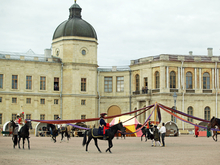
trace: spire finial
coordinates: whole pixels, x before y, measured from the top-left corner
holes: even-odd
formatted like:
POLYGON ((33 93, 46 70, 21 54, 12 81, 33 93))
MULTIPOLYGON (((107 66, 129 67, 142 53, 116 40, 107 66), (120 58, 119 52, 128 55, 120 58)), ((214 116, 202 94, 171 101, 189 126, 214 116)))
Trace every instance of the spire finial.
POLYGON ((76 0, 74 0, 75 2, 76 4, 76 0))

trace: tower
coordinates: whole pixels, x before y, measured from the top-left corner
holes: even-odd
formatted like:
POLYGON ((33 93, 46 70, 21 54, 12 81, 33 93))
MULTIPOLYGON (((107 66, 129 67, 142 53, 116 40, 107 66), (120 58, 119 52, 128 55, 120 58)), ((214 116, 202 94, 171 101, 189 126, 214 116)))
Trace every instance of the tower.
POLYGON ((82 9, 76 2, 69 8, 69 18, 65 21, 60 24, 56 29, 53 36, 52 45, 52 51, 53 56, 59 57, 62 61, 63 65, 62 76, 61 75, 62 89, 61 93, 62 97, 62 111, 63 119, 77 119, 85 117, 89 118, 97 116, 96 112, 97 110, 97 49, 97 37, 96 33, 94 29, 89 23, 82 19, 81 13, 82 9))

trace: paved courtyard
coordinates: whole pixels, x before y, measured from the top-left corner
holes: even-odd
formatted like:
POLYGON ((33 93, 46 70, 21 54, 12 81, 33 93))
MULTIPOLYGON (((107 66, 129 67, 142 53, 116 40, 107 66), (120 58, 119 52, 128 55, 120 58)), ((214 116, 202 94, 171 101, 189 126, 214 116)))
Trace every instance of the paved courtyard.
POLYGON ((85 152, 85 147, 82 146, 83 137, 71 137, 69 143, 65 142, 60 143, 60 136, 57 137, 57 143, 53 143, 49 137, 36 137, 32 134, 30 139, 31 145, 31 149, 27 150, 27 141, 25 144, 25 150, 16 148, 13 150, 11 137, 6 137, 0 136, 0 164, 4 165, 8 164, 25 165, 40 164, 59 165, 74 164, 95 165, 99 164, 116 165, 144 164, 159 165, 191 165, 191 164, 195 165, 220 164, 220 135, 218 142, 213 141, 212 138, 202 137, 195 138, 193 135, 181 135, 178 137, 166 137, 166 147, 151 147, 151 141, 141 142, 140 137, 128 137, 125 139, 118 139, 114 138, 113 143, 112 154, 104 152, 107 147, 107 141, 98 141, 99 146, 103 153, 99 153, 94 144, 93 139, 90 143, 89 148, 89 153, 85 152))

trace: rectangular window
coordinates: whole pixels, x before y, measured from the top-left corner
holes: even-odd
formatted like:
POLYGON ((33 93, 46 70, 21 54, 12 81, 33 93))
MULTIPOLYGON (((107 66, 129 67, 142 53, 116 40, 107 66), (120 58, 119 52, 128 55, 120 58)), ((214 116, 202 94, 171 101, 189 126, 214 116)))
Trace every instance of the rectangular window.
POLYGON ((148 87, 148 77, 145 77, 144 80, 144 87, 148 87))
POLYGON ((45 99, 40 99, 40 104, 45 104, 45 99))
POLYGON ((4 88, 3 87, 3 74, 0 74, 0 89, 4 88))
POLYGON ((124 90, 124 77, 117 77, 117 92, 123 92, 124 90))
POLYGON ((16 119, 16 114, 12 114, 12 120, 15 121, 16 119))
POLYGON ((86 105, 86 100, 81 100, 81 105, 86 105))
POLYGON ((58 99, 54 99, 54 104, 58 104, 58 99))
POLYGON ((58 115, 54 115, 54 120, 58 120, 56 119, 60 116, 58 115))
POLYGON ((104 91, 107 92, 112 92, 112 77, 104 77, 104 91))
POLYGON ((12 103, 17 103, 17 98, 12 98, 12 103))
POLYGON ((54 80, 54 91, 59 91, 59 78, 55 77, 54 80))
POLYGON ((0 104, 2 101, 2 97, 0 97, 0 104))
POLYGON ((86 78, 81 78, 81 91, 86 91, 86 78))
POLYGON ((29 120, 31 119, 31 114, 26 114, 26 119, 30 119, 29 120))
POLYGON ((40 114, 40 120, 45 120, 45 114, 40 114))
POLYGON ((18 76, 16 75, 12 75, 12 89, 17 89, 18 87, 18 76))
POLYGON ((40 79, 40 90, 46 90, 46 77, 41 76, 40 79))
POLYGON ((26 98, 26 104, 31 104, 31 98, 26 98))
POLYGON ((81 115, 81 119, 86 119, 86 115, 81 115))
POLYGON ((0 124, 2 124, 2 113, 0 113, 0 124))
POLYGON ((32 76, 26 76, 26 89, 32 89, 32 76))

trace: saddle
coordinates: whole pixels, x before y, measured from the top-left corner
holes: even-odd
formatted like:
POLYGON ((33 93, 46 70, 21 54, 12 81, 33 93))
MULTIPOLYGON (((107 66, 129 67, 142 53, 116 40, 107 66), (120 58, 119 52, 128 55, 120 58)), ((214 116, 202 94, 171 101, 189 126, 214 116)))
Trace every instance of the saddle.
MULTIPOLYGON (((103 135, 98 134, 98 129, 96 128, 92 128, 91 133, 92 131, 92 136, 96 138, 103 138, 103 135)), ((108 138, 108 136, 105 137, 108 138)))
POLYGON ((61 127, 60 130, 62 131, 66 131, 66 127, 61 127))

